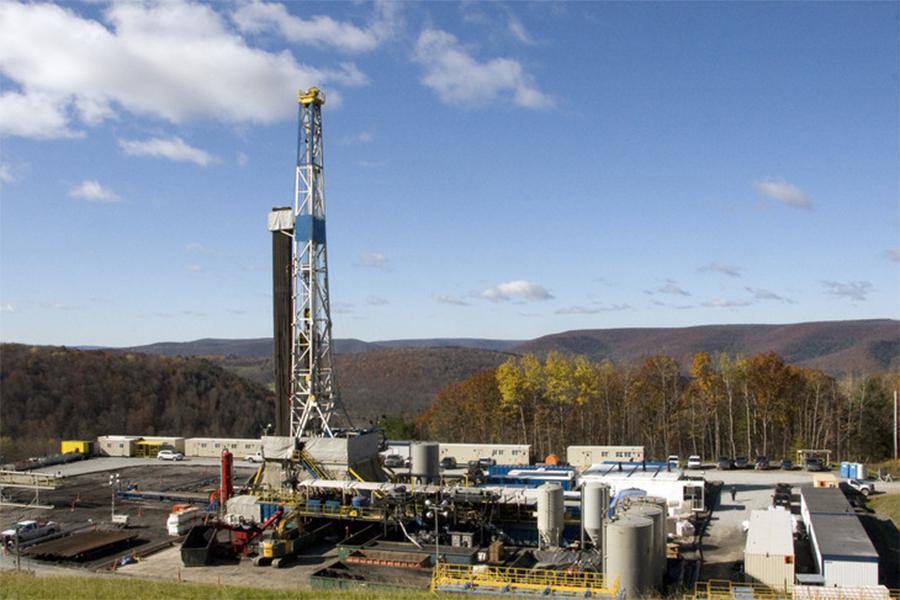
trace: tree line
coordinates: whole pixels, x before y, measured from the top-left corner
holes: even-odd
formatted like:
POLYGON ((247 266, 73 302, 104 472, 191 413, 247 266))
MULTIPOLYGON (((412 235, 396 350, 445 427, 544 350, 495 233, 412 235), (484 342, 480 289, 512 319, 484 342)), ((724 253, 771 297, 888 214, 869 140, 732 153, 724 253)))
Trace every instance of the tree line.
POLYGON ((533 355, 510 358, 496 369, 484 371, 441 390, 417 422, 423 437, 444 441, 530 444, 537 459, 554 453, 564 458, 568 445, 644 445, 646 456, 662 459, 671 454, 698 455, 706 459, 728 456, 792 458, 798 448, 831 448, 836 460, 876 461, 891 457, 893 393, 900 382, 899 374, 833 376, 821 371, 788 364, 776 353, 768 352, 745 357, 697 352, 685 375, 674 358, 664 355, 649 356, 634 364, 615 364, 607 359, 595 363, 584 357, 549 353, 543 361, 533 355))
POLYGON ((265 425, 272 422, 274 407, 273 395, 262 386, 248 381, 203 359, 160 356, 102 351, 83 351, 64 348, 1 344, 0 352, 0 462, 59 452, 59 439, 91 439, 108 434, 249 437, 259 436, 265 425))

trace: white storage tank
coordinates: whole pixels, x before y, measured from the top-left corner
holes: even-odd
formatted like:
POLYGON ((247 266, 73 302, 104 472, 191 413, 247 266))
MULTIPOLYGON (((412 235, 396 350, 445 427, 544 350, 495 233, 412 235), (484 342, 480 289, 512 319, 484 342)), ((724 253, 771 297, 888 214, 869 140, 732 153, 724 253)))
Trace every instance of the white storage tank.
POLYGON ((649 502, 636 502, 631 504, 625 514, 649 518, 653 523, 653 534, 650 560, 648 564, 650 573, 649 581, 653 586, 658 588, 662 585, 666 566, 666 553, 665 510, 657 504, 649 502))
POLYGON ((619 592, 626 598, 637 598, 653 587, 647 566, 649 564, 653 542, 653 521, 646 517, 626 514, 607 523, 606 532, 605 565, 604 570, 611 586, 617 581, 619 592))
POLYGON ((608 485, 596 482, 588 482, 581 489, 581 510, 582 526, 589 541, 597 548, 603 548, 603 529, 609 505, 610 493, 608 485))
POLYGON ((564 494, 561 486, 554 483, 547 483, 538 487, 537 516, 537 523, 540 548, 559 548, 564 524, 564 494))
POLYGON ((439 444, 431 442, 419 442, 410 444, 410 456, 411 460, 410 471, 410 475, 417 477, 427 483, 438 480, 440 471, 439 466, 439 444))

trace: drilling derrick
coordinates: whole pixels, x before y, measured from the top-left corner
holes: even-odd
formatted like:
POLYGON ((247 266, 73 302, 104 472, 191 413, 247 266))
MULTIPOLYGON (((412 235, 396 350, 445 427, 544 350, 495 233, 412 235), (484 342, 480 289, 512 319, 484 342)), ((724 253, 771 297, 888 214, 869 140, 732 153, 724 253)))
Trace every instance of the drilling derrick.
POLYGON ((324 94, 314 87, 299 95, 299 116, 298 149, 293 212, 292 299, 293 303, 290 399, 290 435, 294 437, 308 436, 334 437, 330 423, 333 413, 338 410, 346 419, 346 413, 341 405, 333 374, 332 333, 327 266, 321 108, 325 101, 324 94))

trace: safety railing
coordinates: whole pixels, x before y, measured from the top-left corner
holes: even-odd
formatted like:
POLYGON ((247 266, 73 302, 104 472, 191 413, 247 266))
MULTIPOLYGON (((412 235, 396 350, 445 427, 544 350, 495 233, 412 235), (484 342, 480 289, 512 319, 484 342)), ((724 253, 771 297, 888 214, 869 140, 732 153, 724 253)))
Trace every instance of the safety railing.
POLYGON ((695 583, 694 593, 685 595, 684 600, 900 600, 900 590, 876 586, 868 587, 828 587, 801 585, 789 586, 785 588, 776 588, 756 583, 746 583, 723 580, 711 580, 695 583))
POLYGON ((618 582, 609 583, 605 574, 594 572, 578 572, 520 568, 461 565, 438 563, 433 570, 432 591, 460 592, 533 593, 544 595, 582 593, 589 592, 593 595, 606 595, 614 597, 618 594, 618 582))
POLYGON ((297 451, 299 460, 307 470, 314 478, 321 479, 330 479, 330 476, 326 469, 325 469, 315 461, 311 455, 303 450, 297 451))

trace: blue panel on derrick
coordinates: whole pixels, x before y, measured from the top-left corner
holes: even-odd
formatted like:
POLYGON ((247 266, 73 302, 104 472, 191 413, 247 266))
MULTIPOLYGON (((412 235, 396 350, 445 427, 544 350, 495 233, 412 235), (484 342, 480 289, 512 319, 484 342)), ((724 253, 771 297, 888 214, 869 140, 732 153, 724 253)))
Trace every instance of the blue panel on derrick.
POLYGON ((314 217, 310 215, 300 215, 296 217, 294 228, 294 235, 296 239, 303 241, 312 241, 318 244, 324 244, 326 240, 325 220, 319 217, 314 217))

